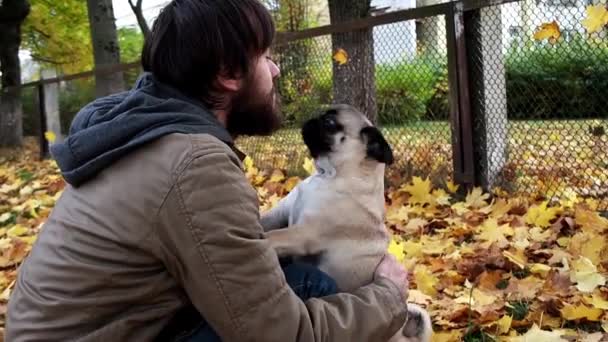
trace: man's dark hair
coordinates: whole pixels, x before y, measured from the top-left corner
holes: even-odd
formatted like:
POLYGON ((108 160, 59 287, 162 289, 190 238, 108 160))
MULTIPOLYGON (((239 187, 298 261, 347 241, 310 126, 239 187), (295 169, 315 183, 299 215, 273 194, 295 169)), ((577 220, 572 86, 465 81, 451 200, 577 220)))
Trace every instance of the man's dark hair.
POLYGON ((216 108, 219 99, 214 97, 214 82, 219 74, 229 77, 242 77, 246 80, 250 75, 253 61, 269 48, 274 38, 275 28, 271 15, 259 0, 172 0, 161 12, 155 21, 151 31, 144 44, 142 55, 142 64, 144 71, 149 71, 160 81, 175 87, 186 94, 196 98, 211 108, 216 108))

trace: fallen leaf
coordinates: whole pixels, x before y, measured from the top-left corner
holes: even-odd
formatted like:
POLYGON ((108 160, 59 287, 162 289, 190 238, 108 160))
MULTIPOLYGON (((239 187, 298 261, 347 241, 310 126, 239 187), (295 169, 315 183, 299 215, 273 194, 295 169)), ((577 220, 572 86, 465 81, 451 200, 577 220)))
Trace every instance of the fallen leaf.
POLYGON ((481 208, 488 205, 489 204, 485 201, 488 199, 490 195, 486 193, 484 194, 482 189, 478 187, 475 187, 472 191, 468 193, 465 199, 465 206, 471 208, 481 208))
POLYGON ((568 320, 586 319, 590 321, 598 321, 604 312, 604 310, 595 308, 591 308, 585 305, 571 305, 566 303, 562 309, 561 308, 562 317, 568 320))
POLYGON ((591 305, 595 308, 603 310, 608 310, 608 300, 602 298, 599 294, 595 293, 590 297, 588 296, 583 297, 583 300, 586 304, 591 305))
POLYGON ((409 202, 413 204, 427 204, 431 203, 432 197, 430 194, 431 192, 431 184, 429 179, 422 180, 420 177, 413 177, 411 184, 406 185, 402 186, 401 190, 409 193, 410 197, 409 202))
POLYGON ((604 285, 606 281, 605 277, 599 273, 596 267, 589 259, 584 257, 580 257, 580 258, 572 262, 572 269, 570 275, 571 281, 576 283, 576 288, 580 291, 584 293, 589 293, 593 292, 596 287, 604 285))
POLYGON ((536 323, 534 323, 531 329, 528 330, 524 335, 516 337, 512 337, 508 339, 508 341, 515 342, 568 342, 567 339, 562 338, 563 333, 556 331, 547 331, 540 329, 536 323))
POLYGON ((556 207, 548 208, 548 202, 546 201, 538 205, 532 206, 528 211, 525 217, 526 223, 535 226, 545 228, 550 226, 550 221, 554 219, 560 211, 560 208, 556 207))
POLYGON ((422 265, 417 265, 414 271, 414 276, 417 288, 425 294, 434 297, 437 295, 437 291, 434 286, 439 283, 439 279, 434 275, 430 271, 426 266, 422 265))

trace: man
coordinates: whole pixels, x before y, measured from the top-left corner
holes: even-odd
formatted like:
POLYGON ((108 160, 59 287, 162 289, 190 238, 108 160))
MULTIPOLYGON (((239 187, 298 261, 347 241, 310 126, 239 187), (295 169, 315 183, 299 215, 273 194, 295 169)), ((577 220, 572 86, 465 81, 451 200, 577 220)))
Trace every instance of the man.
POLYGON ((262 235, 256 191, 247 182, 233 140, 237 135, 270 135, 280 124, 273 82, 280 70, 267 56, 275 31, 269 12, 256 0, 173 0, 158 16, 141 57, 145 72, 132 90, 99 99, 84 107, 75 118, 66 141, 51 148, 68 185, 46 223, 29 257, 23 264, 9 303, 6 337, 8 341, 147 341, 151 340, 210 341, 382 341, 393 335, 405 322, 406 273, 393 258, 387 258, 379 265, 374 282, 352 293, 337 293, 333 281, 315 268, 294 264, 281 268, 276 255, 262 235))

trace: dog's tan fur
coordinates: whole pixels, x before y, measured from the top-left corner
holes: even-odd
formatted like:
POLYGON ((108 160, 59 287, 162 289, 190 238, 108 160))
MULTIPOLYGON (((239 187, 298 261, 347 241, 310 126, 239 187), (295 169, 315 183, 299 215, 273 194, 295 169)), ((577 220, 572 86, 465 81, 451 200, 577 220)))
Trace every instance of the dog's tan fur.
MULTIPOLYGON (((310 255, 320 255, 319 268, 334 278, 340 290, 347 292, 370 283, 373 279, 375 269, 386 252, 390 237, 384 225, 384 178, 385 164, 366 157, 366 143, 360 133, 362 128, 372 124, 360 112, 349 106, 340 105, 332 107, 338 111, 337 119, 345 129, 334 137, 331 152, 316 159, 315 164, 318 172, 302 182, 274 208, 261 217, 268 238, 280 257, 289 256, 298 257, 310 255)), ((422 308, 408 303, 409 321, 389 342, 400 342, 429 341, 432 331, 428 314, 422 308)))

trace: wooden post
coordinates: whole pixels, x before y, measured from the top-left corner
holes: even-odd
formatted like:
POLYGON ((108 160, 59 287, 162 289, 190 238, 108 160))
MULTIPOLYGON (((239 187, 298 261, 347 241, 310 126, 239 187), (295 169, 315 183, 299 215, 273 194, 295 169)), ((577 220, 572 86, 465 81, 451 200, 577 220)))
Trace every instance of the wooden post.
POLYGON ((47 139, 46 141, 45 133, 47 129, 46 116, 45 96, 45 92, 43 83, 39 83, 37 87, 38 93, 39 114, 40 128, 39 136, 40 154, 40 160, 47 158, 49 155, 49 147, 47 139))
POLYGON ((465 40, 465 26, 463 6, 461 2, 454 2, 446 15, 446 24, 448 55, 448 66, 449 98, 454 174, 454 182, 462 185, 463 191, 474 185, 475 177, 475 169, 473 140, 472 136, 473 130, 471 115, 466 41, 465 40))

